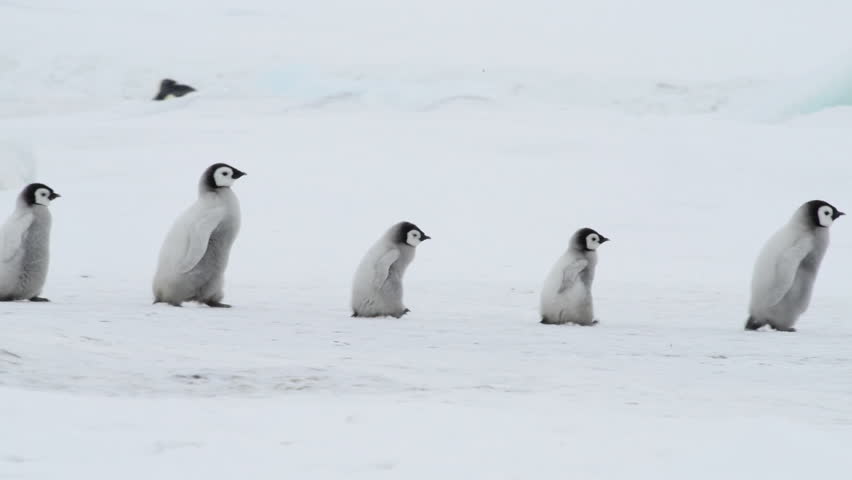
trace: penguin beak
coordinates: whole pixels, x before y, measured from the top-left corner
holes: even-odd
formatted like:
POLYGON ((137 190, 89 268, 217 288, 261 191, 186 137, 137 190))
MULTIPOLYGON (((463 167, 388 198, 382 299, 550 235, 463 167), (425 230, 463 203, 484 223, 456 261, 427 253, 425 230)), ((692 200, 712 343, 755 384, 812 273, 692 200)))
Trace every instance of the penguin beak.
POLYGON ((238 179, 248 174, 245 174, 247 173, 234 169, 233 173, 233 177, 234 179, 238 179))
POLYGON ((433 238, 425 234, 423 234, 421 238, 421 241, 424 241, 433 238))
POLYGON ((609 238, 605 237, 602 236, 600 240, 600 244, 602 244, 610 240, 609 238))
POLYGON ((835 212, 834 219, 836 219, 842 216, 847 215, 843 212, 839 211, 836 210, 835 212))
POLYGON ((48 199, 52 201, 53 200, 57 198, 61 197, 61 195, 55 192, 52 192, 48 197, 48 199))

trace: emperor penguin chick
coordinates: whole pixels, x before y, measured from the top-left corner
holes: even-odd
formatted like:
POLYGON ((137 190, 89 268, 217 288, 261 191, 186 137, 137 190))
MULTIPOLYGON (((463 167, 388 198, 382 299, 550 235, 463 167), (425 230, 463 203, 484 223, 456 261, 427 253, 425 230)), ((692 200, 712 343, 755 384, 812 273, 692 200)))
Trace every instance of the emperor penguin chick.
POLYGON ((546 278, 541 295, 540 312, 543 324, 558 324, 573 323, 589 327, 598 323, 594 316, 591 290, 597 262, 597 247, 610 240, 591 228, 581 228, 571 237, 568 249, 557 261, 546 278))
POLYGON ((39 297, 46 281, 49 263, 49 243, 52 220, 51 214, 48 208, 52 200, 61 196, 51 188, 41 183, 33 183, 24 188, 18 197, 15 210, 6 222, 0 228, 0 280, 0 301, 27 300, 35 302, 48 302, 46 298, 39 297))
POLYGON ((403 277, 407 268, 414 258, 416 247, 423 241, 430 239, 420 228, 409 222, 401 222, 394 225, 370 248, 361 262, 355 274, 352 290, 351 307, 353 311, 352 317, 370 317, 391 316, 398 319, 410 311, 403 305, 403 277))
POLYGON ((160 250, 158 269, 153 282, 154 303, 164 302, 179 307, 183 302, 192 301, 215 307, 229 308, 231 306, 220 302, 224 297, 224 273, 227 266, 231 248, 240 229, 241 216, 239 202, 231 187, 237 179, 241 178, 245 173, 227 164, 217 163, 207 168, 199 181, 198 200, 175 221, 160 250))
POLYGON ((771 237, 760 252, 754 268, 751 286, 750 314, 745 326, 746 330, 756 330, 766 325, 776 330, 794 332, 794 325, 798 319, 808 308, 818 271, 829 244, 829 228, 835 220, 845 214, 823 200, 812 200, 801 205, 786 224, 771 237))

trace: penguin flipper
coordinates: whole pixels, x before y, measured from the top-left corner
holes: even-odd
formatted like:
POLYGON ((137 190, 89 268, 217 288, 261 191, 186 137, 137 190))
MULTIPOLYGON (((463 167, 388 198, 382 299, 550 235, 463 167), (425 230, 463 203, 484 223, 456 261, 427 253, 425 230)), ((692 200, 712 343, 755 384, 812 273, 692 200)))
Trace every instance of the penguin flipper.
POLYGON ((193 269, 203 257, 206 252, 212 233, 225 217, 227 210, 223 207, 218 207, 199 214, 190 224, 186 226, 185 237, 185 250, 177 262, 178 272, 182 273, 186 273, 193 269))
POLYGON ((557 293, 561 294, 570 288, 575 282, 579 276, 580 273, 587 267, 589 262, 584 259, 578 259, 566 265, 566 266, 563 270, 561 283, 557 293))
POLYGON ((771 276, 771 283, 765 285, 762 305, 766 307, 770 307, 778 304, 791 288, 795 280, 796 274, 802 261, 811 251, 813 247, 813 243, 810 237, 805 237, 794 244, 780 255, 778 257, 774 265, 774 275, 771 276))
POLYGON ((35 218, 30 212, 22 215, 17 215, 10 219, 5 223, 0 231, 0 261, 7 263, 17 257, 21 250, 20 248, 26 233, 35 218))
POLYGON ((400 251, 396 248, 392 248, 385 253, 376 261, 374 269, 374 287, 378 289, 383 286, 388 277, 390 268, 400 257, 400 251))

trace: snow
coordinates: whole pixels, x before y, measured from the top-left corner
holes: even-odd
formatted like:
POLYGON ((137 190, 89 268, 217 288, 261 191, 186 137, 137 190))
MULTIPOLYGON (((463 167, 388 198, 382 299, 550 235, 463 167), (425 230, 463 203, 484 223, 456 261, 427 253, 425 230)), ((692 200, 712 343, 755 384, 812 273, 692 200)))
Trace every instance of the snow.
POLYGON ((850 211, 848 154, 851 150, 847 3, 725 1, 690 6, 672 0, 579 2, 322 1, 299 4, 267 0, 118 3, 104 0, 0 2, 0 208, 10 213, 22 184, 36 179, 57 189, 47 304, 0 304, 0 478, 44 479, 501 478, 837 478, 852 467, 847 451, 852 435, 849 266, 852 248, 845 217, 837 222, 812 305, 795 334, 743 331, 752 263, 763 242, 806 200, 821 198, 850 211), (233 187, 243 206, 243 224, 226 278, 228 311, 151 305, 150 285, 160 244, 174 218, 193 201, 203 168, 221 160, 249 173, 233 187), (349 281, 363 253, 388 226, 405 218, 434 238, 421 245, 406 278, 406 303, 413 313, 402 319, 349 319, 349 281), (601 247, 594 293, 600 324, 593 328, 538 325, 538 288, 572 233, 588 225, 613 240, 601 247), (160 79, 167 76, 196 87, 200 92, 167 102, 150 102, 160 79))

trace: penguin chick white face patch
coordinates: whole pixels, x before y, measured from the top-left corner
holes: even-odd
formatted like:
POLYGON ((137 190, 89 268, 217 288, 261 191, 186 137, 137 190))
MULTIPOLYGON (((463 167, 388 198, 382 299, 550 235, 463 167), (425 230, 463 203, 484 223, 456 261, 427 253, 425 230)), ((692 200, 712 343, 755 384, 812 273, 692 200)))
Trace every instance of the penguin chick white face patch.
POLYGON ((586 245, 587 249, 593 251, 597 249, 602 243, 600 238, 598 234, 593 233, 586 236, 586 245))
POLYGON ((818 209, 817 213, 819 224, 823 227, 828 227, 832 225, 835 218, 834 209, 828 205, 824 205, 818 209))
POLYGON ((417 246, 422 242, 421 233, 417 230, 412 230, 407 233, 406 243, 413 247, 417 246))
POLYGON ((38 188, 34 195, 34 199, 35 203, 45 206, 49 206, 53 197, 52 193, 49 189, 45 188, 38 188))
POLYGON ((233 170, 229 167, 224 166, 217 169, 214 173, 214 181, 217 187, 228 187, 232 186, 235 180, 234 174, 233 170))

